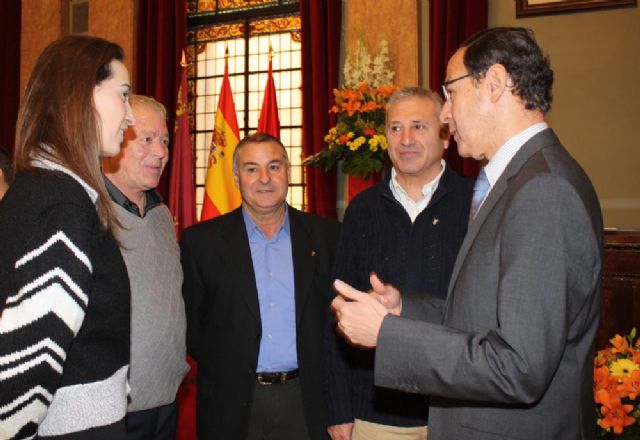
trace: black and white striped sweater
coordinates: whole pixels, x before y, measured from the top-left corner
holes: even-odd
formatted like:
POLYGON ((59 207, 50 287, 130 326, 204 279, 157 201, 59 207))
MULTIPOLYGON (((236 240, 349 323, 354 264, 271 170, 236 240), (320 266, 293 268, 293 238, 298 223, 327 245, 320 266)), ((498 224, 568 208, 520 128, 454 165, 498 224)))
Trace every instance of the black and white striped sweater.
POLYGON ((0 205, 0 439, 119 439, 125 437, 124 417, 127 405, 130 323, 130 296, 127 272, 117 244, 111 235, 101 233, 94 202, 95 193, 69 171, 20 173, 0 205))

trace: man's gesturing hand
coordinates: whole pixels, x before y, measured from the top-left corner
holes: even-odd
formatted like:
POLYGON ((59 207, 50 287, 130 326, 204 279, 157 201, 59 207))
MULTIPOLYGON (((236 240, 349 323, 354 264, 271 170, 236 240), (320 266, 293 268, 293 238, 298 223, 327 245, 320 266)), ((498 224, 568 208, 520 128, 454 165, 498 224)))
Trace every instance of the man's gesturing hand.
POLYGON ((399 315, 400 307, 400 293, 392 286, 383 284, 376 274, 372 274, 371 279, 373 290, 370 294, 359 291, 339 280, 334 281, 334 287, 338 294, 332 303, 338 322, 338 329, 348 341, 355 345, 371 348, 376 346, 378 336, 383 319, 390 312, 399 315))

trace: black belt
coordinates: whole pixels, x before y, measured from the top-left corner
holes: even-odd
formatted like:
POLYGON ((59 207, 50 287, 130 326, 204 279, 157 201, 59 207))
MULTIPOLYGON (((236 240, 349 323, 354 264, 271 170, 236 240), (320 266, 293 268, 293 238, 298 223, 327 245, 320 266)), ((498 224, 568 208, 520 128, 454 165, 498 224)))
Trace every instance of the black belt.
POLYGON ((294 370, 285 372, 262 372, 256 374, 256 379, 258 384, 263 385, 282 384, 286 382, 299 376, 299 369, 294 370))

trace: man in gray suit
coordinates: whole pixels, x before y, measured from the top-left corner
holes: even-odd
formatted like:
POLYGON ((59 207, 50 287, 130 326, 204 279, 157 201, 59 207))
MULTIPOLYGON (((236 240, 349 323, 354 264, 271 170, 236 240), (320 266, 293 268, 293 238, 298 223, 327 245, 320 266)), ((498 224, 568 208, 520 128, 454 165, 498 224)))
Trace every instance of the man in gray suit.
POLYGON ((488 194, 473 194, 479 203, 454 266, 446 301, 422 300, 403 294, 372 275, 373 292, 368 296, 337 280, 334 285, 343 297, 333 300, 341 331, 353 344, 375 347, 375 384, 431 396, 429 440, 566 439, 594 439, 596 426, 592 389, 593 342, 599 317, 602 246, 602 222, 598 200, 589 179, 543 120, 551 105, 552 70, 530 31, 522 28, 495 28, 479 33, 464 43, 449 61, 444 89, 447 100, 440 119, 449 124, 463 156, 489 160, 477 183, 488 182, 488 194), (433 312, 443 307, 443 316, 433 312))

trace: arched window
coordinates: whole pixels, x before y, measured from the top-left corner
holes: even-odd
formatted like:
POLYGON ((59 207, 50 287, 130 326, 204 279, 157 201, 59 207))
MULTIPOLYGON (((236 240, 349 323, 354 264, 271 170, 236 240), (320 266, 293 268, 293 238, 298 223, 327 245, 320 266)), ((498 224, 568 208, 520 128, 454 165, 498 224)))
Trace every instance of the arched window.
POLYGON ((188 5, 188 26, 187 45, 188 75, 190 102, 190 120, 192 140, 195 150, 195 174, 197 211, 200 215, 207 169, 207 160, 222 79, 224 74, 225 50, 229 52, 229 75, 241 137, 257 128, 267 77, 269 57, 269 47, 273 48, 272 66, 278 104, 281 129, 281 139, 288 151, 291 162, 291 178, 288 199, 289 205, 305 210, 304 169, 301 164, 302 149, 301 32, 299 1, 277 0, 189 0, 188 5))

